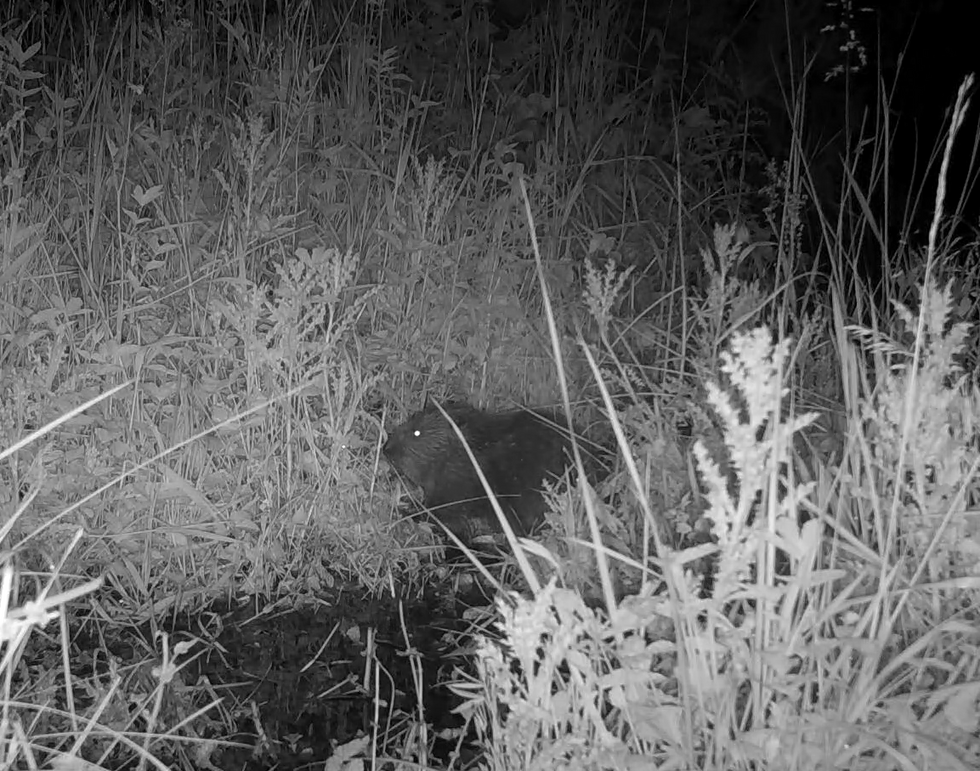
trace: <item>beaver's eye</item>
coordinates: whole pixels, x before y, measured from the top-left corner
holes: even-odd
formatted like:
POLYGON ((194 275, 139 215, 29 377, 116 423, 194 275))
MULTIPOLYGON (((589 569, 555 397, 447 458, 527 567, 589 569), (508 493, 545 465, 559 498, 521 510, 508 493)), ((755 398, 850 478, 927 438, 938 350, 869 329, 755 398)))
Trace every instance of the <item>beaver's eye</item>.
POLYGON ((419 438, 421 435, 421 430, 417 429, 412 433, 415 438, 419 438))

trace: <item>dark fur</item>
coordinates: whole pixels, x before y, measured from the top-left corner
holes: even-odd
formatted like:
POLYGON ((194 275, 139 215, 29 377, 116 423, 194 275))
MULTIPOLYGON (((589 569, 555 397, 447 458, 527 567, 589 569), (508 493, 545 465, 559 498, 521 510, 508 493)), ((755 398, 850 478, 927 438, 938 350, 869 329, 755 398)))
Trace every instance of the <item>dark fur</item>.
MULTIPOLYGON (((542 522, 546 507, 541 490, 544 480, 557 478, 565 472, 571 457, 567 426, 562 414, 541 410, 520 410, 491 414, 462 403, 449 403, 442 406, 460 429, 517 535, 528 534, 542 522)), ((408 479, 422 488, 427 508, 461 540, 467 541, 478 535, 500 531, 499 521, 467 454, 452 427, 434 405, 429 405, 390 433, 382 451, 390 463, 408 479)))

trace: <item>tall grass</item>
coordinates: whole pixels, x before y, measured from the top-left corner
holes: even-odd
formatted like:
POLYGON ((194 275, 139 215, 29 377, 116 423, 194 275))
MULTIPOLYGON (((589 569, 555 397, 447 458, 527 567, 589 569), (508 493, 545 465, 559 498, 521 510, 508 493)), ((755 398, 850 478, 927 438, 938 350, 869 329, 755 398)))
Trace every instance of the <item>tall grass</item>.
MULTIPOLYGON (((907 344, 835 319, 849 419, 843 454, 836 460, 818 457, 802 468, 794 439, 814 424, 815 413, 797 415, 788 385, 792 358, 788 339, 775 344, 765 328, 734 333, 719 366, 728 388, 706 382, 707 400, 720 421, 729 468, 725 474, 700 440, 693 449, 704 488, 715 561, 709 572, 692 569, 707 549, 700 545, 678 550, 659 542, 654 576, 630 553, 611 552, 599 537, 591 542, 597 570, 606 574, 615 560, 642 572, 642 587, 622 599, 607 596, 603 614, 585 603, 574 587, 559 588, 554 579, 529 599, 513 593, 498 600, 499 629, 478 648, 476 674, 457 683, 469 716, 485 741, 489 768, 616 767, 642 762, 670 768, 972 768, 978 759, 975 739, 977 570, 976 506, 979 462, 975 424, 978 392, 960 366, 969 324, 951 323, 952 289, 938 287, 931 274, 943 209, 945 175, 955 135, 966 111, 970 80, 961 87, 944 156, 919 311, 894 303, 907 344)), ((648 502, 649 479, 640 476, 624 431, 616 430, 620 448, 646 521, 662 516, 648 502)), ((595 525, 592 499, 585 493, 586 508, 595 525)), ((611 422, 621 420, 607 397, 611 422)))
MULTIPOLYGON (((187 689, 180 673, 209 641, 158 636, 126 671, 80 675, 75 625, 97 629, 99 657, 117 631, 245 595, 306 601, 347 580, 375 598, 395 585, 421 593, 439 566, 439 533, 400 519, 379 455, 384 424, 427 392, 465 394, 482 405, 558 400, 615 459, 602 477, 591 476, 579 447, 577 483, 553 488, 549 529, 533 543, 509 537, 519 576, 482 566, 498 597, 470 631, 480 642, 453 684, 490 767, 849 768, 976 768, 976 387, 972 380, 978 275, 944 231, 944 188, 955 130, 967 109, 965 87, 955 108, 925 260, 893 248, 862 178, 866 159, 854 157, 835 222, 824 209, 819 241, 834 272, 827 288, 801 238, 806 192, 817 192, 799 143, 785 166, 769 166, 768 208, 760 215, 744 206, 753 113, 708 76, 677 103, 686 63, 662 56, 659 79, 625 78, 622 47, 631 21, 613 4, 572 4, 496 45, 480 12, 454 18, 445 9, 300 3, 273 17, 245 5, 106 17, 94 9, 46 26, 34 20, 0 30, 2 205, 0 268, 0 644, 0 767, 109 767, 120 758, 151 767, 206 765, 235 710, 187 689), (878 296, 853 277, 860 250, 870 237, 887 260, 878 296), (55 642, 50 666, 31 669, 33 647, 55 642)), ((424 682, 406 619, 404 646, 414 665, 416 708, 399 730, 382 713, 379 660, 366 653, 364 687, 375 694, 375 735, 338 750, 337 764, 394 754, 403 765, 433 762, 424 682)), ((870 179, 887 167, 890 125, 882 121, 860 146, 875 153, 870 179)))

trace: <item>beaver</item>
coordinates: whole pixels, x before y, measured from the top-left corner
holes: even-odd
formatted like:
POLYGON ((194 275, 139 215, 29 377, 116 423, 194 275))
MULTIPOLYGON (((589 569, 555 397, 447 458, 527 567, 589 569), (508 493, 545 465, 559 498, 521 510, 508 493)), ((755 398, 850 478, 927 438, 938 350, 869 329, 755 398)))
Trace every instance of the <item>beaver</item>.
MULTIPOLYGON (((442 407, 460 429, 514 531, 520 536, 530 533, 543 521, 546 505, 541 489, 545 480, 559 478, 571 463, 570 438, 563 413, 544 409, 523 409, 496 413, 484 411, 462 402, 449 402, 442 407)), ((382 451, 387 459, 402 475, 422 488, 426 508, 463 542, 470 542, 476 536, 501 531, 500 523, 467 454, 454 430, 434 404, 430 403, 390 433, 382 451)))

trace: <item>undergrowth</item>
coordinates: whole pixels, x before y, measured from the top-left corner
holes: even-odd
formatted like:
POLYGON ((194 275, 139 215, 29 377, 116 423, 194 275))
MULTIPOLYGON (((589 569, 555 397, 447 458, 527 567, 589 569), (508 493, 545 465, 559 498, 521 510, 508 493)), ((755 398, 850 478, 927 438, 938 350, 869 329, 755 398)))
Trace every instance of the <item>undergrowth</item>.
MULTIPOLYGON (((298 3, 268 16, 249 4, 73 8, 57 22, 31 12, 0 28, 0 255, 0 699, 0 768, 210 767, 245 712, 263 732, 256 707, 184 678, 196 657, 219 649, 211 621, 177 640, 161 629, 163 618, 205 618, 215 603, 254 597, 259 610, 321 606, 329 591, 414 596, 474 579, 445 562, 441 531, 396 511, 397 485, 380 460, 384 429, 428 394, 463 396, 484 407, 560 401, 584 433, 573 476, 549 489, 553 510, 536 540, 514 539, 503 566, 477 565, 493 596, 449 642, 467 652, 452 679, 464 724, 446 733, 458 751, 475 736, 485 768, 873 769, 978 767, 976 655, 977 355, 977 244, 958 243, 943 218, 944 167, 928 244, 894 248, 872 205, 881 191, 858 187, 869 161, 854 150, 833 209, 822 207, 819 171, 802 150, 807 127, 796 122, 790 156, 778 165, 759 152, 760 110, 735 87, 752 76, 710 59, 722 18, 696 17, 705 65, 680 58, 671 35, 636 40, 636 21, 615 4, 569 2, 534 16, 505 40, 496 40, 484 4, 424 5, 298 3), (877 294, 856 270, 869 241, 886 260, 877 294), (127 664, 119 664, 113 637, 135 627, 151 630, 127 664)), ((399 766, 462 765, 461 755, 435 760, 421 659, 402 620, 416 706, 402 715, 380 697, 381 665, 366 634, 362 691, 372 699, 371 732, 333 751, 336 768, 384 758, 399 766)), ((888 162, 888 122, 853 147, 874 150, 869 186, 888 162)), ((792 80, 793 116, 805 113, 807 82, 792 80)), ((962 89, 945 155, 968 106, 962 89)))

